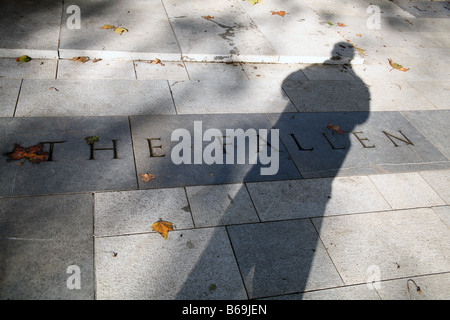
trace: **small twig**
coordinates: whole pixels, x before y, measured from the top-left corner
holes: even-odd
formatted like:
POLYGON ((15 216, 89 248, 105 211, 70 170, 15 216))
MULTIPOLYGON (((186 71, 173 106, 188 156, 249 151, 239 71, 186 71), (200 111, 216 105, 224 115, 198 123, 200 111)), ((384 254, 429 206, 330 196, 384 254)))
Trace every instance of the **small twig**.
POLYGON ((411 296, 409 284, 410 280, 413 283, 416 288, 416 290, 420 295, 422 292, 420 288, 415 282, 414 280, 410 279, 408 279, 407 282, 407 287, 410 298, 411 300, 411 296))

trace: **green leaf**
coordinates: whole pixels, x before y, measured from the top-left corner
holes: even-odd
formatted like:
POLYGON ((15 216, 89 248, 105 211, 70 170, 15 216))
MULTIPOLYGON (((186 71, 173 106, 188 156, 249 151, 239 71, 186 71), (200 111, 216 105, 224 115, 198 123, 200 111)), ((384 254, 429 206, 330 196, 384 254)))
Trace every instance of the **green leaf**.
POLYGON ((86 140, 89 145, 95 144, 94 143, 99 141, 99 136, 91 136, 83 138, 86 140))
POLYGON ((27 56, 28 55, 24 55, 16 59, 16 61, 22 62, 26 63, 32 60, 31 57, 27 56))
POLYGON ((326 22, 331 26, 335 25, 334 24, 328 21, 326 22))
POLYGON ((216 284, 212 283, 214 284, 210 284, 209 287, 209 291, 213 291, 216 290, 216 284))

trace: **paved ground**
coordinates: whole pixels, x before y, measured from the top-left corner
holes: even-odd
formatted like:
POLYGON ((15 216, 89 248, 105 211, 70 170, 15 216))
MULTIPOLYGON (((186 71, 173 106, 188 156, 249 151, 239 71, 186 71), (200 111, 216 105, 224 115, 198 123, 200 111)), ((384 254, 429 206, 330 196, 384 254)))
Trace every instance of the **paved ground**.
POLYGON ((0 2, 0 177, 0 298, 8 299, 449 299, 450 277, 450 160, 449 4, 445 1, 343 1, 319 0, 296 1, 266 0, 255 5, 240 0, 38 1, 0 2), (150 227, 160 218, 175 225, 166 240, 150 227), (127 28, 123 35, 100 27, 106 24, 127 28), (241 128, 250 136, 247 140, 229 138, 241 128), (241 154, 242 140, 258 149, 241 154), (33 58, 28 64, 15 61, 24 54, 33 58), (140 174, 152 173, 155 179, 144 183, 140 174), (389 59, 409 70, 403 71, 391 67, 389 59), (79 56, 90 57, 85 63, 70 60, 79 56))

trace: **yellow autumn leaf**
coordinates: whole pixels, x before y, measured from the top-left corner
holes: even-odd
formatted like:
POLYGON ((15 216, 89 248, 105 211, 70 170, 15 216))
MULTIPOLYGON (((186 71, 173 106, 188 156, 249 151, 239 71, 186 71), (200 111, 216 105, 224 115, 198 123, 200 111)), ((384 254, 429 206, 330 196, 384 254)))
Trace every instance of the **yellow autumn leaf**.
POLYGON ((405 72, 409 70, 409 68, 404 68, 403 66, 392 61, 393 60, 389 58, 388 60, 390 65, 394 68, 400 71, 401 71, 405 72))
POLYGON ((152 229, 157 232, 161 234, 164 238, 165 239, 167 239, 167 236, 169 231, 173 231, 173 225, 171 222, 163 221, 160 217, 159 221, 156 222, 152 224, 152 229))
POLYGON ((249 1, 252 5, 256 5, 258 3, 262 3, 262 1, 258 0, 249 0, 249 1))
POLYGON ((119 34, 122 35, 123 32, 127 32, 129 31, 125 28, 121 27, 118 27, 114 28, 114 31, 119 34))
POLYGON ((112 29, 116 28, 112 25, 106 24, 103 26, 99 28, 101 29, 112 29))

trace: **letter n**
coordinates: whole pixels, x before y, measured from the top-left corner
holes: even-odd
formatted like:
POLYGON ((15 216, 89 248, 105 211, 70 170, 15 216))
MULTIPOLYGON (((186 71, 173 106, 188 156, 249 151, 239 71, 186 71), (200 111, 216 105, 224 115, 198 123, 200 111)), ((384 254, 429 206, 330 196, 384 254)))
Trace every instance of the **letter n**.
POLYGON ((398 144, 391 138, 394 138, 405 143, 407 145, 411 145, 415 146, 414 145, 399 129, 399 133, 404 137, 404 139, 400 138, 389 133, 385 131, 382 131, 391 141, 394 145, 396 147, 398 147, 398 144))

